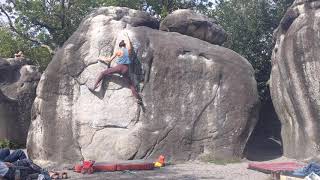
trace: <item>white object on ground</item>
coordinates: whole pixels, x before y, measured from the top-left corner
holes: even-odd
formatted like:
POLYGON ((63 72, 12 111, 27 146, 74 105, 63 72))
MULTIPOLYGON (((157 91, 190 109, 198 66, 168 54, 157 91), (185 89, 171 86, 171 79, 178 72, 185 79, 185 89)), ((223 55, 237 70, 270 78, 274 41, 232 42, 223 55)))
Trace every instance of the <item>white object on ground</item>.
POLYGON ((320 177, 316 174, 313 172, 310 174, 306 177, 305 176, 305 180, 320 180, 320 177))

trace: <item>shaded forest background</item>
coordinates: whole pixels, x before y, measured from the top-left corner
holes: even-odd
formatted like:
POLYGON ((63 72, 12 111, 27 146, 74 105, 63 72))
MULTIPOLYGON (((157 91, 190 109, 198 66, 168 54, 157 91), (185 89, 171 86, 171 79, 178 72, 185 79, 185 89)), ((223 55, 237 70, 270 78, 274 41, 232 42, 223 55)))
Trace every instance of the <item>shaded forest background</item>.
POLYGON ((292 4, 294 0, 187 0, 7 0, 0 5, 0 15, 5 18, 0 19, 0 57, 12 57, 17 51, 22 50, 26 56, 32 60, 35 64, 40 66, 41 71, 45 70, 51 59, 56 48, 61 47, 77 28, 83 18, 95 8, 103 6, 121 6, 144 11, 160 19, 162 19, 174 10, 187 8, 193 9, 210 17, 215 19, 228 33, 228 40, 222 45, 237 52, 249 60, 255 70, 255 76, 258 83, 258 87, 260 98, 263 102, 270 99, 270 95, 268 87, 268 82, 271 70, 271 57, 273 46, 273 31, 276 29, 288 7, 292 4))

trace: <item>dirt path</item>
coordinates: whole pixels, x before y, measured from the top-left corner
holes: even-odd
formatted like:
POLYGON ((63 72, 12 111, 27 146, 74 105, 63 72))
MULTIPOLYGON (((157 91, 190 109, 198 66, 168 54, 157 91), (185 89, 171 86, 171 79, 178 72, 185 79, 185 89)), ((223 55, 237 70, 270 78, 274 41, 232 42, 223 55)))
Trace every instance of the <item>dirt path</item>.
POLYGON ((83 180, 88 179, 92 180, 119 179, 146 179, 161 180, 168 179, 177 180, 175 179, 184 180, 195 180, 199 179, 218 180, 226 179, 229 180, 267 180, 269 176, 265 174, 258 172, 246 169, 248 163, 241 163, 226 165, 217 165, 209 163, 193 162, 187 163, 167 166, 163 168, 147 171, 132 171, 116 172, 96 173, 92 175, 83 175, 70 172, 71 178, 73 180, 83 180))
MULTIPOLYGON (((70 180, 106 180, 110 179, 114 180, 123 179, 142 179, 162 180, 166 179, 173 180, 179 179, 180 180, 196 180, 200 179, 217 180, 266 180, 270 179, 270 175, 247 169, 248 163, 252 161, 244 161, 240 163, 229 164, 225 165, 217 165, 212 163, 196 162, 189 162, 181 164, 172 165, 162 168, 149 171, 135 171, 113 172, 95 173, 91 175, 85 175, 74 173, 69 170, 69 175, 71 176, 70 180)), ((267 162, 275 162, 296 161, 282 157, 275 160, 269 161, 267 162)))
MULTIPOLYGON (((146 179, 149 180, 210 180, 270 180, 270 175, 255 171, 247 169, 249 163, 255 161, 243 160, 242 162, 230 164, 223 165, 219 165, 212 163, 210 163, 195 161, 178 164, 171 165, 161 168, 153 170, 145 171, 137 171, 97 172, 93 174, 89 175, 84 175, 71 171, 67 171, 69 176, 69 180, 123 180, 127 179, 142 180, 146 179)), ((285 157, 281 157, 276 159, 262 162, 298 162, 293 159, 289 159, 285 157)), ((52 171, 52 167, 56 170, 63 169, 63 167, 52 166, 49 169, 48 165, 47 168, 52 171)))

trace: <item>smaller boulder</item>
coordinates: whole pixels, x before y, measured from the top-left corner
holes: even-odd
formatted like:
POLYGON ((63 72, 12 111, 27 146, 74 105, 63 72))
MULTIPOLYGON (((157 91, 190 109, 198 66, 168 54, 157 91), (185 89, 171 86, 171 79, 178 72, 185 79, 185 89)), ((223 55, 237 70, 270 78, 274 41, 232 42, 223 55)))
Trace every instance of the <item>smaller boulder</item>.
POLYGON ((31 65, 31 61, 29 59, 21 58, 12 58, 6 59, 0 58, 0 139, 7 139, 17 144, 24 145, 26 142, 27 135, 31 119, 31 110, 33 102, 36 96, 36 88, 41 76, 37 66, 31 65))
POLYGON ((215 20, 204 15, 198 14, 192 10, 184 9, 182 10, 177 10, 173 12, 173 13, 169 15, 161 22, 160 26, 160 30, 165 31, 172 32, 176 32, 203 40, 213 44, 222 45, 226 40, 227 36, 226 32, 215 20))

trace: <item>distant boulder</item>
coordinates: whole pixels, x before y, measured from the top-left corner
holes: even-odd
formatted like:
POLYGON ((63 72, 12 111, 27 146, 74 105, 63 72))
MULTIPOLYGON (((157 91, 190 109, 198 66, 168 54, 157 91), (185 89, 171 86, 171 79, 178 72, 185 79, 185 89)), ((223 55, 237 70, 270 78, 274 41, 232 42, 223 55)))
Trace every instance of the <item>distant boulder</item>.
POLYGON ((171 32, 177 32, 185 35, 190 36, 206 41, 210 43, 219 45, 223 44, 226 40, 227 36, 226 31, 213 19, 206 16, 187 9, 177 10, 170 14, 161 22, 160 26, 160 30, 171 32))
POLYGON ((32 65, 28 59, 20 58, 14 58, 4 59, 0 58, 0 139, 7 139, 14 142, 18 144, 24 145, 26 143, 27 135, 31 119, 31 110, 33 102, 35 98, 36 93, 36 89, 39 79, 40 81, 41 74, 36 66, 32 65))

